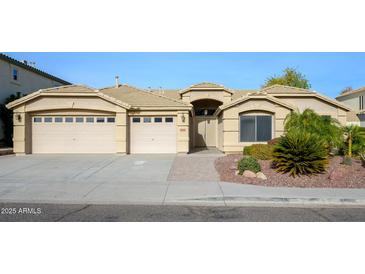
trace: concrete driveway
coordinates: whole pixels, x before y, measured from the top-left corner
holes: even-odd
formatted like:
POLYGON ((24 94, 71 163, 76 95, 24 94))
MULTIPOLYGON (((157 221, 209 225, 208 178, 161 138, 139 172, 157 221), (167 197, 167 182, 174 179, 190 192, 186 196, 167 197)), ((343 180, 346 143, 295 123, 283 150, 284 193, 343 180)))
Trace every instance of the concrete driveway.
POLYGON ((214 200, 214 204, 224 205, 223 194, 218 182, 219 180, 214 168, 213 163, 217 155, 189 156, 179 156, 171 154, 151 154, 147 155, 44 155, 4 156, 0 157, 0 202, 39 202, 62 203, 100 203, 107 204, 114 203, 129 204, 174 204, 185 203, 187 199, 197 204, 206 199, 205 204, 214 200))
POLYGON ((164 199, 168 184, 167 179, 175 155, 130 155, 126 156, 112 155, 29 155, 25 156, 6 156, 0 157, 0 201, 7 201, 11 200, 53 202, 57 201, 76 202, 103 202, 107 203, 116 202, 160 202, 164 199))

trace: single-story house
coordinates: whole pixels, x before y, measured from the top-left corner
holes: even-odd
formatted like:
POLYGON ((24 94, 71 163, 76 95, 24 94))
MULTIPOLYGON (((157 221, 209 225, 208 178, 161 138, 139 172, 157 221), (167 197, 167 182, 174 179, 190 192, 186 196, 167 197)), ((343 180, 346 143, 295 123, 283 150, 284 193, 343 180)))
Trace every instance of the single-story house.
POLYGON ((81 85, 70 85, 39 90, 8 104, 7 107, 14 111, 14 150, 15 154, 47 153, 188 153, 198 147, 215 147, 225 153, 240 152, 244 146, 255 143, 264 143, 284 133, 284 119, 291 111, 302 111, 309 107, 320 114, 336 118, 342 124, 346 124, 347 113, 350 109, 337 101, 310 90, 277 85, 259 90, 234 90, 214 83, 200 83, 181 90, 144 90, 127 85, 117 85, 109 88, 95 89, 81 85))

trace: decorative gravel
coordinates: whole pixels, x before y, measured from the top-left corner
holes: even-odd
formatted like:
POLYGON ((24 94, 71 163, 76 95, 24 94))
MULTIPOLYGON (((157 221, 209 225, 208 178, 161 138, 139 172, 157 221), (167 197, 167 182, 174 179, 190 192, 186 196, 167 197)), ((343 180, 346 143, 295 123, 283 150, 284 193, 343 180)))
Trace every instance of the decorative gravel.
POLYGON ((267 161, 259 160, 261 167, 263 173, 267 176, 267 180, 263 180, 255 178, 247 178, 240 175, 236 175, 232 167, 237 166, 237 160, 241 159, 243 155, 226 155, 215 160, 215 167, 220 176, 221 181, 275 187, 290 187, 323 188, 365 188, 365 167, 361 166, 361 161, 357 159, 353 159, 352 166, 349 166, 341 164, 343 158, 337 156, 330 159, 326 173, 309 176, 292 177, 286 174, 282 174, 275 171, 275 169, 271 168, 271 161, 267 161))

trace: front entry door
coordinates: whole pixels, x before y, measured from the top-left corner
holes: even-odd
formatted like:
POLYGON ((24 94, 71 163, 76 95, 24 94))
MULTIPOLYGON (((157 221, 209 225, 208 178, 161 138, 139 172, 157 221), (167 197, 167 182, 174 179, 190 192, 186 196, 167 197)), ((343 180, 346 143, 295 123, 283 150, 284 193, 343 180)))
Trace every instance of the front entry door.
POLYGON ((195 120, 195 146, 198 147, 216 147, 216 132, 217 119, 214 117, 197 117, 196 115, 195 120))

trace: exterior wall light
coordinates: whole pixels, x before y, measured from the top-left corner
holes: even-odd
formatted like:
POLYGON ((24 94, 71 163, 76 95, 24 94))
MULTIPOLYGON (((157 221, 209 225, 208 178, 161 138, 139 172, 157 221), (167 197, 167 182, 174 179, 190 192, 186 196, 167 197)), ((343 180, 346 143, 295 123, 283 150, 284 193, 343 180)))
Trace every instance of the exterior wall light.
POLYGON ((16 117, 17 121, 20 122, 22 121, 22 116, 19 114, 17 114, 16 117))
POLYGON ((181 120, 184 124, 185 122, 185 115, 183 114, 182 113, 181 120))

